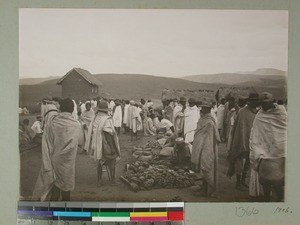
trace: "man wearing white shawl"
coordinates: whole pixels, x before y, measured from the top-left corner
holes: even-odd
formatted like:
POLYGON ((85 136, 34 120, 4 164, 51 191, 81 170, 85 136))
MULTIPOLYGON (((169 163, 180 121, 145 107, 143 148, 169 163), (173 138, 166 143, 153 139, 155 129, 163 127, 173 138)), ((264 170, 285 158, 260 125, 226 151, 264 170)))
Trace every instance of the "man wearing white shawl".
POLYGON ((184 133, 184 113, 186 105, 186 99, 184 97, 180 97, 179 103, 178 105, 174 107, 173 114, 173 121, 175 132, 179 135, 177 136, 182 137, 184 136, 183 131, 184 133))
POLYGON ((261 167, 267 168, 265 163, 269 160, 278 162, 285 161, 287 154, 287 114, 286 110, 275 103, 273 103, 273 96, 269 93, 265 92, 260 95, 262 109, 257 114, 254 120, 250 138, 250 152, 251 174, 249 188, 249 195, 255 197, 261 195, 261 190, 260 183, 263 184, 263 193, 266 201, 270 201, 270 196, 271 186, 273 186, 276 193, 277 199, 279 201, 283 200, 284 194, 283 187, 284 185, 284 163, 278 166, 278 168, 273 168, 268 172, 270 172, 267 177, 266 173, 264 179, 267 180, 275 176, 282 176, 283 179, 279 181, 262 182, 262 177, 259 176, 261 167))
POLYGON ((128 109, 130 105, 129 106, 129 101, 127 100, 125 100, 124 112, 123 119, 124 129, 124 133, 126 133, 128 131, 129 127, 129 122, 128 109))
POLYGON ((189 107, 187 107, 184 113, 185 118, 184 123, 184 130, 185 142, 188 143, 192 143, 194 139, 194 134, 197 127, 197 123, 200 118, 200 112, 197 106, 196 107, 196 103, 195 99, 191 98, 190 98, 188 102, 189 103, 189 107))
POLYGON ((72 115, 75 120, 78 120, 78 112, 77 105, 75 101, 76 100, 72 100, 74 105, 72 115))
POLYGON ((115 103, 116 105, 114 109, 113 116, 113 118, 114 126, 116 130, 118 135, 120 134, 120 129, 122 125, 122 109, 121 104, 119 100, 118 99, 115 103))
POLYGON ((80 128, 80 123, 71 116, 74 108, 74 105, 71 99, 68 98, 60 101, 60 113, 57 113, 52 104, 47 104, 45 107, 44 121, 45 123, 42 141, 42 166, 35 187, 33 194, 33 199, 45 200, 47 196, 50 197, 50 201, 58 201, 62 195, 62 201, 70 201, 70 192, 75 188, 75 162, 77 151, 80 128))
POLYGON ((87 137, 88 131, 88 129, 90 124, 95 115, 95 113, 93 109, 91 108, 92 106, 91 102, 87 102, 83 105, 85 105, 85 109, 84 112, 83 110, 80 118, 81 124, 82 122, 83 136, 83 144, 82 142, 83 146, 87 137))
POLYGON ((108 115, 108 111, 109 111, 107 102, 103 101, 99 101, 97 105, 98 110, 93 120, 90 125, 87 138, 84 149, 88 152, 95 161, 98 161, 97 176, 98 174, 98 186, 102 186, 102 169, 103 165, 106 165, 109 171, 110 177, 112 184, 115 182, 115 169, 117 158, 121 156, 119 143, 117 134, 115 130, 112 118, 108 115))

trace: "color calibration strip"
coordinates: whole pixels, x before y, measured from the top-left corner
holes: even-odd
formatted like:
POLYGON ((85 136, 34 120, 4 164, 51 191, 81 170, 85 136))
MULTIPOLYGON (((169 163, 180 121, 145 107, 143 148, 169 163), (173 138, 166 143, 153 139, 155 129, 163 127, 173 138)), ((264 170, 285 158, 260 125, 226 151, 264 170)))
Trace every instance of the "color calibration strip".
POLYGON ((86 202, 32 202, 22 201, 18 203, 18 212, 17 210, 18 219, 38 220, 69 221, 81 221, 104 222, 145 222, 184 221, 184 202, 164 202, 142 203, 108 203, 86 202))

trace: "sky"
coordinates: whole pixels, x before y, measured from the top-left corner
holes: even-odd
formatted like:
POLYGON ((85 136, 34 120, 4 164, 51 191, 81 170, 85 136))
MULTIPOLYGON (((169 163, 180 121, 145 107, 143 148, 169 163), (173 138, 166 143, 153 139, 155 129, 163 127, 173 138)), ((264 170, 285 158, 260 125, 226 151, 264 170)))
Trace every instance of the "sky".
POLYGON ((19 9, 19 78, 33 78, 65 75, 68 71, 75 67, 79 67, 87 70, 93 74, 108 73, 133 74, 144 74, 169 77, 181 77, 191 75, 221 73, 243 71, 253 71, 259 68, 274 68, 287 71, 288 37, 288 11, 246 10, 214 10, 128 9, 19 9))

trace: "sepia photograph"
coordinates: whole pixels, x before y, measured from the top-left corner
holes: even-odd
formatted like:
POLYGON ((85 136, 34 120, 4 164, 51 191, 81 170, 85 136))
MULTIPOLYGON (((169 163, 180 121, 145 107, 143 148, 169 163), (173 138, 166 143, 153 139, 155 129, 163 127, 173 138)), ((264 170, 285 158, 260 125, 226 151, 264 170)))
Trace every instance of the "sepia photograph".
POLYGON ((166 202, 286 202, 286 187, 287 129, 288 108, 287 87, 288 65, 288 10, 215 10, 193 9, 91 9, 21 8, 19 12, 19 109, 20 200, 37 201, 166 202))

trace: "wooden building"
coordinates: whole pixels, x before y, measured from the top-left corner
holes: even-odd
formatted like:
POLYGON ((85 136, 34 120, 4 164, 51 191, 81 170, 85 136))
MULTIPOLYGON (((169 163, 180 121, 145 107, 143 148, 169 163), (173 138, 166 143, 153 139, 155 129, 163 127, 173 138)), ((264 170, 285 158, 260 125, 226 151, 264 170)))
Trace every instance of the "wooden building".
POLYGON ((102 85, 102 83, 94 76, 89 72, 86 70, 79 68, 74 68, 71 70, 60 79, 58 80, 57 85, 61 85, 62 87, 62 97, 66 98, 68 97, 78 102, 81 101, 86 101, 87 99, 91 99, 97 97, 99 94, 100 89, 102 85))

